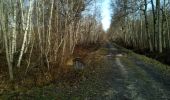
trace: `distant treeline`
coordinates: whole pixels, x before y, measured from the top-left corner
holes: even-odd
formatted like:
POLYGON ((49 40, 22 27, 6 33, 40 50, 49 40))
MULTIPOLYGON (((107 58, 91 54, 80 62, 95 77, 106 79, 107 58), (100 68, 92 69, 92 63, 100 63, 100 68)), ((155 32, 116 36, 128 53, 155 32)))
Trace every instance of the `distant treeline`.
POLYGON ((116 0, 113 4, 113 9, 114 13, 112 17, 112 24, 109 32, 113 40, 123 44, 124 45, 128 47, 131 47, 140 50, 150 50, 150 52, 156 52, 161 53, 165 51, 170 49, 170 1, 168 0, 116 0))

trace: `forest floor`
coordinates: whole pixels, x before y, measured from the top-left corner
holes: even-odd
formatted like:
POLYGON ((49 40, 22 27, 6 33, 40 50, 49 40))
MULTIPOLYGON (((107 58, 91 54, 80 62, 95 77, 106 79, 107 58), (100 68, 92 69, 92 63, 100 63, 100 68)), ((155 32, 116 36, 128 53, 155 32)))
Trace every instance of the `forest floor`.
MULTIPOLYGON (((92 52, 90 52, 86 58, 86 64, 84 70, 76 70, 76 75, 80 75, 81 77, 79 82, 75 84, 70 85, 62 83, 57 85, 54 83, 52 83, 47 86, 39 87, 35 87, 28 90, 4 92, 2 94, 0 90, 0 100, 12 99, 19 100, 170 100, 170 67, 162 64, 154 60, 141 55, 136 54, 113 43, 108 43, 103 45, 98 49, 92 52)), ((75 79, 70 79, 73 80, 75 79)))

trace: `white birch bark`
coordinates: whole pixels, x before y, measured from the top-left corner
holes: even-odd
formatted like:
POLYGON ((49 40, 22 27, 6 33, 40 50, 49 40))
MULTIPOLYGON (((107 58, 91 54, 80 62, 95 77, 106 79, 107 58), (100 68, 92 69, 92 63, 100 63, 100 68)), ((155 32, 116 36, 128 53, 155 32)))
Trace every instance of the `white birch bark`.
POLYGON ((14 58, 13 60, 14 54, 16 51, 16 43, 17 31, 16 33, 17 21, 16 17, 17 15, 17 1, 14 1, 14 10, 13 23, 14 23, 13 26, 12 39, 11 47, 12 46, 11 50, 12 48, 11 53, 11 62, 13 63, 14 58))
POLYGON ((20 67, 21 62, 24 51, 26 45, 27 37, 29 26, 30 24, 29 23, 32 13, 33 8, 34 0, 30 0, 29 9, 27 19, 27 24, 25 30, 24 37, 21 49, 18 61, 17 66, 18 67, 20 67))
POLYGON ((1 0, 0 5, 2 8, 0 8, 1 9, 0 12, 0 16, 1 20, 0 21, 0 25, 2 30, 1 31, 3 34, 3 38, 5 46, 6 56, 8 67, 9 72, 10 80, 13 80, 14 79, 13 74, 13 69, 11 68, 13 68, 10 57, 9 46, 10 46, 9 43, 7 36, 9 34, 7 33, 8 27, 6 27, 7 19, 6 21, 7 17, 6 19, 7 15, 6 17, 7 14, 5 14, 5 8, 3 0, 2 2, 1 0))
POLYGON ((52 22, 53 12, 54 4, 54 0, 52 0, 51 3, 51 9, 49 21, 49 28, 48 41, 50 47, 51 43, 50 41, 51 39, 51 33, 52 29, 51 31, 52 27, 52 22))

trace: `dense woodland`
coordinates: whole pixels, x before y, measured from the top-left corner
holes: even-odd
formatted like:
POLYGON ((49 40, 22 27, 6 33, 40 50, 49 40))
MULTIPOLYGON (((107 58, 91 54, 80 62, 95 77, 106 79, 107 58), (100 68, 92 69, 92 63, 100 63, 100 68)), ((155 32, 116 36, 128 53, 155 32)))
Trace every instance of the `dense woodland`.
MULTIPOLYGON (((0 65, 2 74, 8 72, 10 80, 14 80, 15 77, 24 75, 29 76, 27 73, 35 73, 33 69, 38 68, 37 72, 41 71, 46 74, 47 71, 50 76, 54 73, 60 73, 61 70, 73 56, 76 46, 86 46, 90 44, 96 44, 105 40, 110 40, 129 48, 134 49, 143 53, 156 53, 155 58, 158 54, 161 55, 165 54, 167 56, 169 52, 170 48, 170 0, 112 0, 112 4, 111 6, 113 10, 111 25, 110 29, 106 33, 103 29, 100 21, 100 16, 97 5, 95 0, 40 0, 1 0, 0 3, 0 55, 1 65, 0 65)), ((162 59, 165 60, 166 58, 162 59)))
POLYGON ((73 100, 170 100, 170 27, 170 0, 0 0, 0 100, 73 100), (105 25, 111 23, 110 27, 107 31, 105 25), (102 9, 106 9, 109 11, 102 11, 102 9), (108 17, 108 20, 103 19, 108 17))
POLYGON ((112 39, 125 46, 129 48, 132 48, 138 51, 154 53, 165 53, 169 52, 170 48, 170 1, 168 0, 112 0, 116 2, 112 5, 114 9, 113 8, 112 24, 110 30, 109 30, 112 36, 112 39))
POLYGON ((95 6, 95 0, 1 0, 0 3, 0 54, 1 58, 6 59, 4 63, 2 59, 0 67, 6 69, 8 65, 8 69, 9 75, 11 80, 15 79, 15 75, 20 74, 16 71, 13 70, 19 70, 25 73, 30 72, 32 68, 38 66, 38 69, 42 69, 46 71, 46 72, 52 70, 57 70, 64 65, 66 61, 71 58, 73 53, 76 45, 86 45, 90 43, 95 43, 103 38, 102 34, 104 33, 102 26, 100 22, 96 20, 96 15, 97 17, 96 11, 97 7, 93 7, 92 14, 86 12, 92 9, 88 6, 95 6))

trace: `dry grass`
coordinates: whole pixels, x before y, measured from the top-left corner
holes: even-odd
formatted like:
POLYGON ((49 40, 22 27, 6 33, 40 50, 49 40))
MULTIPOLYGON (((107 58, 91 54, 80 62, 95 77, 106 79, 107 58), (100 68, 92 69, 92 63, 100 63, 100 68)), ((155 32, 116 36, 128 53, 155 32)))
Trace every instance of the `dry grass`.
MULTIPOLYGON (((21 68, 19 69, 15 67, 14 70, 15 80, 12 82, 9 81, 8 73, 8 69, 5 57, 5 55, 0 54, 0 94, 1 94, 5 91, 21 91, 29 89, 33 87, 39 87, 47 85, 52 83, 59 84, 62 82, 64 82, 60 84, 67 83, 67 85, 70 85, 77 84, 82 78, 82 72, 78 72, 72 67, 74 66, 66 66, 58 67, 60 66, 56 63, 52 63, 51 65, 51 69, 47 70, 49 69, 45 66, 37 63, 40 63, 37 58, 38 55, 34 55, 31 59, 32 61, 31 65, 28 70, 27 73, 25 73, 27 64, 27 61, 23 61, 21 68)), ((85 46, 79 45, 76 46, 75 49, 73 56, 71 58, 73 59, 77 57, 81 58, 81 59, 84 63, 88 63, 88 59, 89 55, 100 47, 100 44, 90 44, 85 46)), ((25 56, 27 56, 26 54, 25 56)))

